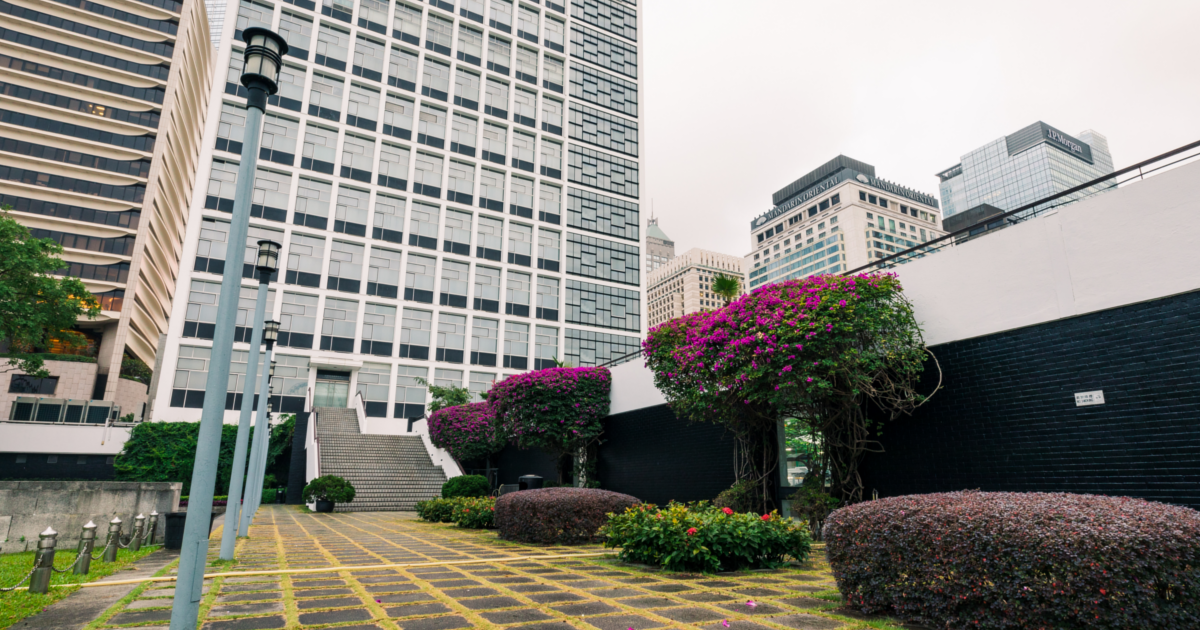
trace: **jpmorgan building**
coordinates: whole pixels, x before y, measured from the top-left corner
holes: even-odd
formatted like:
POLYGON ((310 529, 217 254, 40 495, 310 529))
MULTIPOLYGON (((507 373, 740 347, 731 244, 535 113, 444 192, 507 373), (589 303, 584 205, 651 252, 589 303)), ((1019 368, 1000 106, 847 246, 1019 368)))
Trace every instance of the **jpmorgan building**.
MULTIPOLYGON (((944 219, 985 204, 1007 211, 1015 209, 1056 193, 1066 190, 1113 172, 1113 165, 1106 138, 1095 131, 1084 130, 1075 137, 1040 121, 963 155, 959 163, 938 173, 944 219)), ((1076 196, 1083 197, 1111 188, 1111 183, 1079 191, 1076 196)))

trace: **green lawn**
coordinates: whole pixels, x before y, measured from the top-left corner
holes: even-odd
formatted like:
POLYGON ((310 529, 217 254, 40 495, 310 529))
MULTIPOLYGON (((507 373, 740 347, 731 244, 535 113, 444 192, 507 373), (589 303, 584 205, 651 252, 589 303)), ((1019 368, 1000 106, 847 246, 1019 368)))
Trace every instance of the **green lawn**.
MULTIPOLYGON (((24 618, 40 611, 77 590, 78 586, 52 588, 45 594, 31 594, 25 591, 0 592, 0 630, 24 618)), ((139 559, 160 548, 156 545, 134 552, 124 549, 118 550, 117 562, 110 563, 97 560, 92 562, 89 575, 77 575, 73 573, 54 573, 50 584, 76 584, 95 581, 119 571, 139 559)), ((32 567, 35 551, 0 555, 0 587, 11 587, 24 577, 32 567)), ((56 553, 54 566, 61 569, 71 566, 77 555, 74 550, 63 550, 56 553)), ((29 586, 27 581, 23 586, 29 586)))

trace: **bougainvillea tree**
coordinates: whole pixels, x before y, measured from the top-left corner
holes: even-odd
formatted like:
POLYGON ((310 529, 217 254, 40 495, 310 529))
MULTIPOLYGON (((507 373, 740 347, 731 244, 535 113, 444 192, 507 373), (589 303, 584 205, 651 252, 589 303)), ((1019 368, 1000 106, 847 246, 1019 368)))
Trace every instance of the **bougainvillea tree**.
POLYGON ((430 440, 434 445, 447 451, 460 462, 485 458, 503 448, 506 438, 489 402, 479 402, 446 407, 429 414, 428 425, 430 440))
POLYGON ((565 455, 577 456, 596 443, 603 432, 603 418, 608 415, 611 378, 606 367, 581 367, 577 368, 551 368, 515 375, 495 384, 488 394, 488 400, 505 431, 522 448, 539 448, 555 456, 558 463, 559 483, 565 483, 567 470, 563 463, 565 455))
POLYGON ((870 437, 874 424, 910 412, 926 398, 914 390, 927 351, 911 307, 895 274, 865 274, 853 276, 815 276, 762 287, 716 311, 699 313, 669 321, 649 331, 643 350, 656 382, 677 415, 693 420, 721 422, 732 428, 743 448, 741 477, 764 481, 777 466, 778 454, 774 436, 776 422, 785 418, 799 418, 810 427, 824 455, 820 470, 809 472, 818 479, 831 478, 834 492, 847 502, 860 500, 863 492, 857 465, 866 451, 880 448, 870 437))

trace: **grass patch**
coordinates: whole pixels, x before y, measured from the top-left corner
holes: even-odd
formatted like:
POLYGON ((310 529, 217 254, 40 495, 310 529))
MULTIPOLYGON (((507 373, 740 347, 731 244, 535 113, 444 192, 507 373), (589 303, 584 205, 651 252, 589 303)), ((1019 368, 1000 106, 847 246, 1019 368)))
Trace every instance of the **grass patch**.
MULTIPOLYGON (((0 630, 8 627, 20 620, 39 612, 77 590, 78 586, 51 588, 47 594, 32 594, 25 591, 0 592, 0 630)), ((108 563, 97 560, 93 561, 88 575, 77 575, 73 573, 53 573, 51 580, 52 585, 77 584, 96 581, 120 571, 161 547, 157 545, 134 552, 119 548, 116 562, 108 563)), ((0 587, 12 587, 32 569, 35 554, 34 550, 19 553, 0 555, 0 587)), ((56 552, 54 565, 60 569, 70 567, 78 555, 75 550, 63 550, 56 552)))

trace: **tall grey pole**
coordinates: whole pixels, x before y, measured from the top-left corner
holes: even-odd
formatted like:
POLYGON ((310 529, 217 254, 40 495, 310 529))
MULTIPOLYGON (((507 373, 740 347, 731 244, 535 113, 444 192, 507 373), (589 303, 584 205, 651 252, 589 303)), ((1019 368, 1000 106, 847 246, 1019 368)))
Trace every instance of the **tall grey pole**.
POLYGON ((264 317, 268 293, 269 277, 263 273, 259 286, 253 318, 253 326, 245 385, 236 441, 220 553, 221 560, 233 560, 235 551, 239 510, 245 507, 242 499, 252 405, 254 396, 264 317))
MULTIPOLYGON (((246 506, 242 511, 238 534, 243 537, 248 535, 248 528, 257 508, 261 494, 262 468, 259 463, 267 446, 266 439, 268 431, 264 429, 269 417, 269 369, 264 369, 260 391, 261 391, 255 425, 246 494, 246 506)), ((273 344, 269 343, 265 346, 265 366, 270 366, 273 344)))
POLYGON ((247 44, 242 82, 248 89, 247 110, 244 142, 227 242, 233 245, 227 251, 224 277, 222 281, 189 496, 189 508, 187 512, 170 623, 170 630, 196 630, 207 558, 213 499, 236 319, 247 236, 251 201, 262 126, 268 94, 278 92, 277 82, 282 55, 287 52, 287 45, 280 36, 266 29, 250 28, 243 31, 243 39, 247 44))

